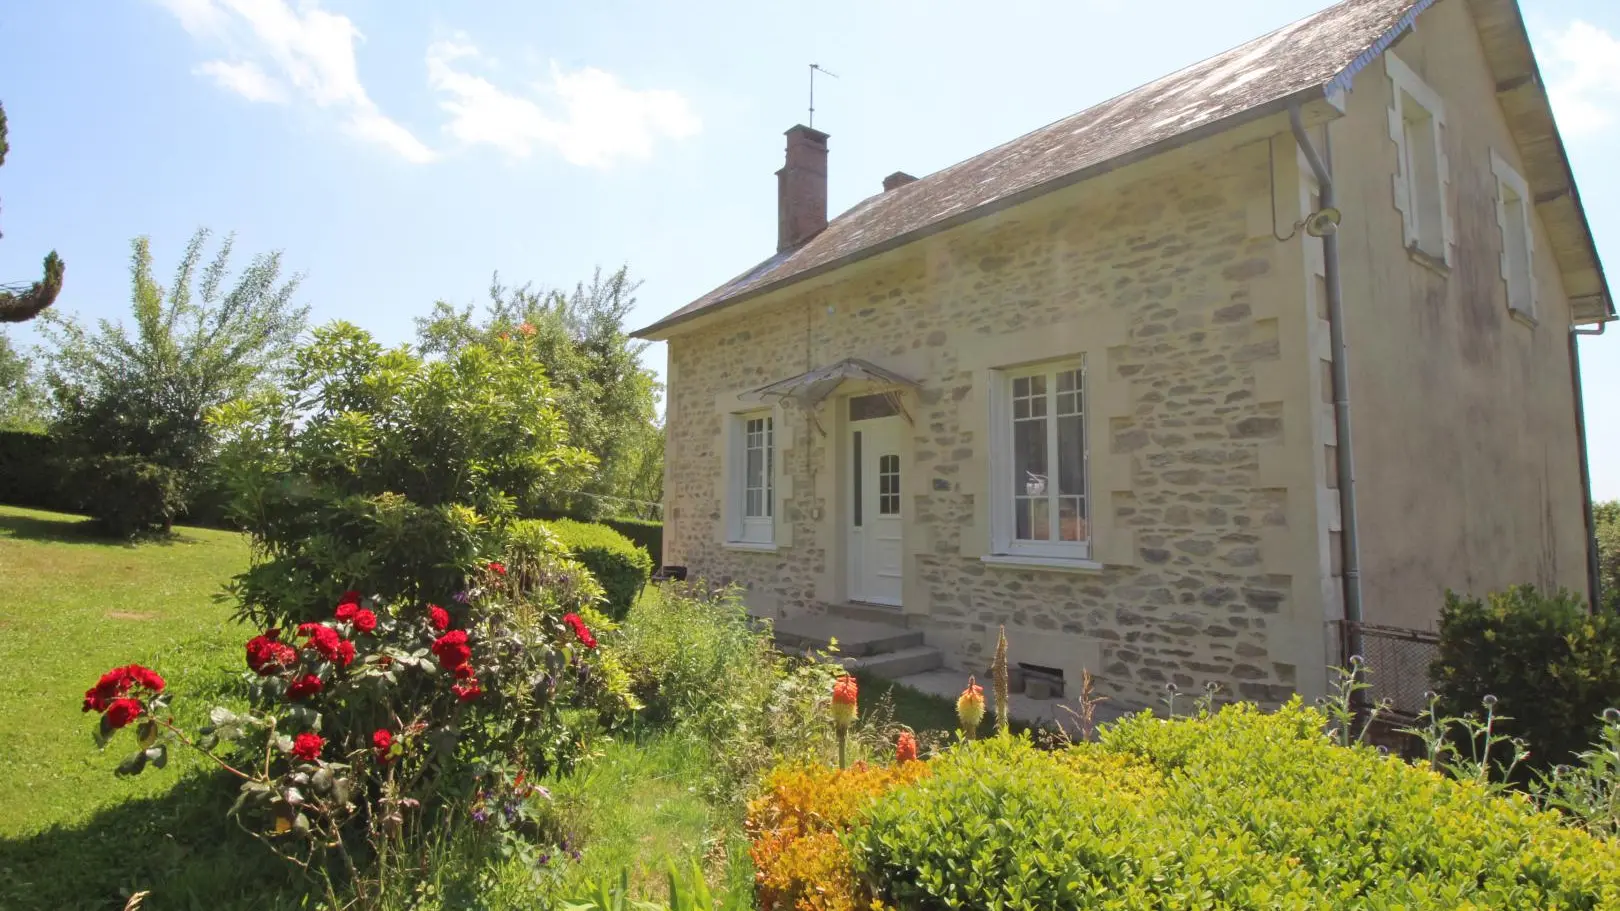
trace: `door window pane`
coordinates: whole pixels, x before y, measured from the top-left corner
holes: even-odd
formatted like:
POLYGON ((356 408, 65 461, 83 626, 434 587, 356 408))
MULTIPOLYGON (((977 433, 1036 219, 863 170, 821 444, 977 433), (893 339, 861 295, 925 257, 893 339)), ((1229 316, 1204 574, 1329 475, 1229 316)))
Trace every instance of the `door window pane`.
POLYGON ((887 516, 900 514, 900 479, 899 456, 894 454, 884 454, 879 461, 879 514, 887 516))
POLYGON ((862 526, 863 490, 862 432, 856 431, 852 434, 853 488, 853 525, 858 528, 862 526))

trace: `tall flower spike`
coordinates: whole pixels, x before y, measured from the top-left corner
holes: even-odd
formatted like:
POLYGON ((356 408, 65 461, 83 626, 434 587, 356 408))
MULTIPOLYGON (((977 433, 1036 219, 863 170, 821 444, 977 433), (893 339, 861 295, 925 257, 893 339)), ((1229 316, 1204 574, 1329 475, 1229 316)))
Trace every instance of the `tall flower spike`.
POLYGON ((839 769, 847 768, 847 734, 858 713, 858 682, 853 676, 846 674, 835 680, 832 696, 832 713, 838 745, 839 769))
POLYGON ((1005 735, 1010 730, 1009 708, 1010 688, 1009 684, 1007 654, 1007 640, 1004 624, 1000 629, 997 647, 992 667, 998 733, 1005 735))
POLYGON ((959 723, 966 739, 974 739, 979 726, 982 722, 985 711, 982 687, 976 684, 975 680, 971 675, 967 686, 957 700, 956 706, 959 723))
POLYGON ((918 760, 918 744, 912 732, 908 731, 901 731, 897 738, 896 747, 896 765, 903 765, 907 762, 918 760))

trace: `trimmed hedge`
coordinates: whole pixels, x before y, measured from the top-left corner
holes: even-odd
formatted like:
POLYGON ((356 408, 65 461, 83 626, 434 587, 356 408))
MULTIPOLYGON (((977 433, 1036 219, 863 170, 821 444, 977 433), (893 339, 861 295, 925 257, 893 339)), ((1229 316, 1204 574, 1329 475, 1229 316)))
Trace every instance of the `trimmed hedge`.
POLYGON ((1498 731, 1522 737, 1529 745, 1531 767, 1541 769, 1570 762, 1597 739, 1603 711, 1620 707, 1620 618, 1607 611, 1589 612, 1582 596, 1563 590, 1549 594, 1524 584, 1478 599, 1449 592, 1441 615, 1439 652, 1430 670, 1440 698, 1436 709, 1441 716, 1481 715, 1483 698, 1494 695, 1498 731))
POLYGON ((617 531, 633 542, 647 551, 655 567, 662 563, 663 526, 662 522, 623 518, 599 519, 599 524, 605 525, 617 531))
POLYGON ((24 507, 69 512, 76 511, 66 494, 65 486, 61 481, 57 441, 45 432, 0 431, 0 503, 24 507))
POLYGON ((1495 794, 1477 782, 1452 780, 1366 746, 1338 747, 1322 733, 1325 717, 1295 700, 1273 715, 1243 704, 1201 718, 1166 721, 1144 712, 1103 730, 1100 741, 1046 753, 1020 737, 963 743, 930 763, 931 775, 876 797, 845 839, 858 881, 871 883, 884 906, 901 908, 1111 909, 1216 908, 1514 909, 1535 908, 1598 909, 1620 907, 1620 844, 1565 825, 1556 813, 1535 811, 1521 796, 1495 794))
POLYGON ((568 519, 557 519, 544 522, 556 535, 571 557, 585 566, 603 587, 606 600, 603 611, 614 621, 623 619, 651 575, 653 561, 648 552, 617 531, 605 525, 580 522, 568 519))

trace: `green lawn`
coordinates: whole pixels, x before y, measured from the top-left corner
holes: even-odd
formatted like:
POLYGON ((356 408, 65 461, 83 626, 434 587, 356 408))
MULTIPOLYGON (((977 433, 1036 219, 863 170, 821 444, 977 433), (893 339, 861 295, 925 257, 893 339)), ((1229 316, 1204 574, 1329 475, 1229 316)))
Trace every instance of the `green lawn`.
MULTIPOLYGON (((0 689, 0 717, 5 719, 5 748, 0 754, 0 907, 15 909, 119 908, 129 893, 153 889, 146 909, 215 908, 248 890, 282 885, 287 877, 279 862, 222 818, 235 786, 202 766, 202 760, 178 750, 168 768, 125 780, 111 772, 129 748, 126 738, 101 754, 92 743, 93 718, 80 712, 81 695, 106 669, 135 661, 160 670, 176 695, 175 710, 184 719, 197 720, 215 703, 234 701, 245 631, 230 621, 231 608, 214 600, 226 579, 247 565, 248 547, 242 535, 183 527, 173 539, 130 545, 98 540, 86 533, 79 517, 0 506, 0 665, 10 670, 8 685, 0 689)), ((272 902, 257 898, 246 907, 273 907, 272 902)))

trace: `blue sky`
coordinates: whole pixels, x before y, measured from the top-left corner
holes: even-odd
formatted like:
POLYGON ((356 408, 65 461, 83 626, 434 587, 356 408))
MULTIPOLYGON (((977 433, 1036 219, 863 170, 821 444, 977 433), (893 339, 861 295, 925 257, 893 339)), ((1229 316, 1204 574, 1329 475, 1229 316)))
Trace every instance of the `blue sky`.
MULTIPOLYGON (((10 119, 12 152, 0 174, 0 281, 36 276, 43 252, 57 248, 70 266, 58 308, 98 318, 127 312, 129 239, 147 233, 165 274, 196 226, 236 232, 240 254, 280 248, 317 320, 348 318, 389 342, 404 341, 434 300, 481 301, 495 269, 508 281, 563 285, 624 262, 645 282, 634 322, 645 324, 715 286, 775 250, 775 181, 785 129, 805 118, 806 64, 817 61, 841 77, 818 82, 817 126, 831 133, 830 208, 836 213, 872 193, 892 170, 923 175, 1324 7, 1327 0, 976 2, 661 3, 408 0, 99 0, 0 4, 0 95, 10 119)), ((1523 0, 1603 259, 1620 269, 1620 4, 1609 0, 1523 0)), ((1620 379, 1620 332, 1581 342, 1596 496, 1620 498, 1620 404, 1609 393, 1620 379)), ((663 350, 652 349, 647 362, 662 371, 663 350)), ((25 346, 33 330, 11 330, 25 346)))

